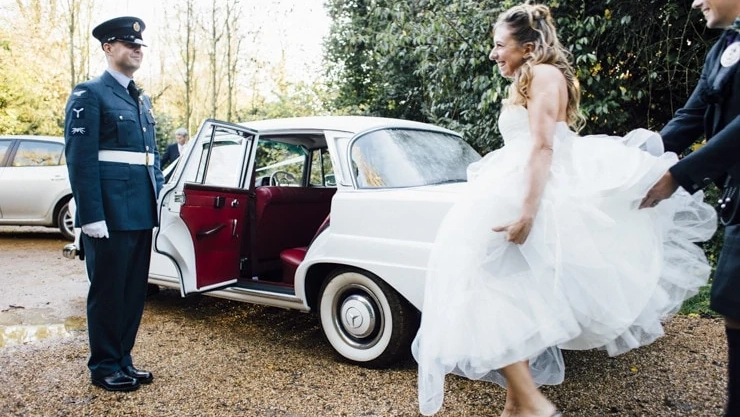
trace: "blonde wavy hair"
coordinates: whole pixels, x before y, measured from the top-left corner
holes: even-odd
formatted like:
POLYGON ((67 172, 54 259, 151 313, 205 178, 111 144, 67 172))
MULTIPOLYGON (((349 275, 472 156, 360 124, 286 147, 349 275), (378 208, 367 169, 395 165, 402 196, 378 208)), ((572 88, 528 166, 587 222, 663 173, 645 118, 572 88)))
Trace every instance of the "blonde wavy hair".
POLYGON ((526 105, 533 76, 533 66, 539 64, 549 64, 554 66, 562 72, 566 80, 568 94, 567 113, 568 125, 578 132, 585 124, 586 120, 580 111, 580 87, 571 64, 572 55, 559 41, 554 23, 549 8, 545 5, 528 3, 512 7, 502 14, 493 26, 494 32, 498 27, 505 26, 511 31, 512 38, 521 45, 528 43, 534 44, 534 49, 514 77, 508 93, 508 102, 512 104, 526 105))

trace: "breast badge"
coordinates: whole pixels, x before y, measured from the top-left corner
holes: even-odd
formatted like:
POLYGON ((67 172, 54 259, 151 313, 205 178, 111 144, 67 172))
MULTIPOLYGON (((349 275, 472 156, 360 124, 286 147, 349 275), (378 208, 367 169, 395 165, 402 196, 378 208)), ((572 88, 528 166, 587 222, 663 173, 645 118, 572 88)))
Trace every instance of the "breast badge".
POLYGON ((70 136, 88 136, 88 132, 86 127, 82 126, 80 127, 71 127, 70 134, 70 136))

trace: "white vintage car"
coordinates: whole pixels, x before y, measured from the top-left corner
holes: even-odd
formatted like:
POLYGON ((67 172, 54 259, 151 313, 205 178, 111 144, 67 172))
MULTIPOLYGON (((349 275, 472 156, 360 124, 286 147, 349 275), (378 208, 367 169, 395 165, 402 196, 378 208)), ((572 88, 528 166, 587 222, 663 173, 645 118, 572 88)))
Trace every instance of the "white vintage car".
POLYGON ((347 360, 370 367, 383 367, 409 353, 409 346, 418 328, 428 254, 439 224, 466 180, 466 167, 481 156, 455 132, 432 125, 395 119, 349 116, 334 116, 266 120, 237 124, 206 120, 169 176, 160 196, 160 227, 155 231, 149 284, 180 289, 182 296, 199 292, 228 299, 318 313, 323 330, 332 347, 347 360))

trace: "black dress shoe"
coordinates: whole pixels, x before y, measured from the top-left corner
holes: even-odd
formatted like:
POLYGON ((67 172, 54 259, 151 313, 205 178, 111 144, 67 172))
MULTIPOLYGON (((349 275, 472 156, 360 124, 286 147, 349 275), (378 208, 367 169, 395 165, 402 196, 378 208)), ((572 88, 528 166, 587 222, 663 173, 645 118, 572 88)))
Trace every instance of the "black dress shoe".
POLYGON ((137 379, 130 376, 119 370, 103 378, 98 378, 92 377, 92 384, 109 391, 132 391, 138 389, 140 385, 139 381, 137 379))
POLYGON ((123 368, 122 371, 127 375, 131 377, 136 379, 140 383, 147 384, 153 382, 153 373, 146 371, 137 369, 131 365, 130 365, 123 368))

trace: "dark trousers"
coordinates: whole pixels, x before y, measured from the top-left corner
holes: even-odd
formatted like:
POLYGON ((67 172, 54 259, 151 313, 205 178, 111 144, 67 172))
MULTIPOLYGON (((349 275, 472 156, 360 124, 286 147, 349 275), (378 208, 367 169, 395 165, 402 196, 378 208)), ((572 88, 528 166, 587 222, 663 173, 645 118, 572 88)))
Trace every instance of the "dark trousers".
MULTIPOLYGON (((721 253, 713 279, 711 291, 710 308, 728 318, 735 320, 740 320, 740 225, 735 224, 724 229, 724 240, 721 253)), ((726 417, 740 416, 740 329, 726 328, 728 346, 728 384, 727 388, 728 400, 725 412, 726 417)))
POLYGON ((711 289, 710 308, 726 317, 728 317, 736 320, 740 320, 740 224, 725 227, 723 245, 714 275, 711 289))
POLYGON ((152 230, 139 231, 109 231, 110 238, 97 239, 82 235, 85 251, 87 271, 90 283, 87 301, 87 321, 90 350, 88 366, 93 377, 104 377, 124 367, 132 364, 131 354, 143 312, 146 297, 152 235, 152 230))

